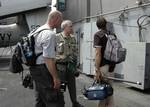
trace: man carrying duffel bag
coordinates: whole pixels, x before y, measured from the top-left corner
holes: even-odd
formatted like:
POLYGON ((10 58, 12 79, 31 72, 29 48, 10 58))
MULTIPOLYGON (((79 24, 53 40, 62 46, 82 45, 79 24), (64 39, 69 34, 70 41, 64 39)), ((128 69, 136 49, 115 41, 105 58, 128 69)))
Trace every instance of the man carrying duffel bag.
POLYGON ((99 82, 95 81, 94 81, 91 86, 87 87, 89 88, 84 88, 83 93, 84 96, 89 100, 104 100, 109 97, 113 95, 113 88, 112 87, 108 82, 104 81, 99 82))
MULTIPOLYGON (((112 76, 113 74, 112 70, 113 72, 115 65, 111 63, 109 62, 111 61, 106 60, 104 57, 104 53, 107 41, 106 33, 107 35, 108 31, 106 30, 106 26, 107 22, 105 18, 101 16, 97 19, 97 20, 96 24, 99 30, 99 31, 94 34, 94 40, 95 56, 95 80, 100 81, 98 82, 102 81, 104 76, 107 77, 112 76)), ((114 103, 113 96, 114 95, 110 96, 104 99, 105 100, 100 100, 98 106, 99 107, 114 107, 114 103)), ((110 81, 106 80, 110 83, 111 85, 110 81)))

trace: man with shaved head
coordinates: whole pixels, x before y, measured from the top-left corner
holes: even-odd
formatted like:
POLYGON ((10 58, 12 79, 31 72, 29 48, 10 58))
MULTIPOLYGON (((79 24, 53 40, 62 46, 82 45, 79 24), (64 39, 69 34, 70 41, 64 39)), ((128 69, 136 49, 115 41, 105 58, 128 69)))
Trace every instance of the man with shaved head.
POLYGON ((34 81, 35 85, 36 98, 36 102, 35 107, 64 107, 64 102, 63 95, 60 91, 60 80, 57 73, 55 66, 55 43, 55 31, 54 33, 53 29, 59 27, 62 21, 62 13, 56 10, 57 11, 51 11, 48 16, 46 23, 37 29, 35 32, 41 32, 36 35, 35 36, 35 52, 38 56, 39 52, 43 54, 39 55, 36 61, 36 65, 30 67, 30 71, 34 81))

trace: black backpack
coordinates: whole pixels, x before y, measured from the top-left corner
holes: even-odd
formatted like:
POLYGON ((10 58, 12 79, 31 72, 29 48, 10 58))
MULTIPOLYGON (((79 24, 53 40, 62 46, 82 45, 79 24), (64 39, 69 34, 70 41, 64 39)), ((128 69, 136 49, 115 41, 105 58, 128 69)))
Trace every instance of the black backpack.
POLYGON ((24 64, 28 66, 34 66, 36 65, 36 61, 37 57, 41 55, 42 53, 43 52, 36 54, 35 53, 35 49, 34 47, 35 43, 34 39, 34 35, 38 35, 41 31, 46 30, 50 30, 48 29, 43 29, 39 31, 34 33, 35 30, 28 34, 28 36, 22 38, 20 42, 18 42, 16 46, 13 54, 11 59, 9 69, 10 67, 10 72, 15 73, 19 73, 23 71, 23 67, 22 64, 24 64))
POLYGON ((10 61, 10 65, 9 66, 10 72, 15 73, 19 73, 23 71, 23 69, 21 57, 21 51, 19 46, 17 45, 15 48, 14 52, 10 61))

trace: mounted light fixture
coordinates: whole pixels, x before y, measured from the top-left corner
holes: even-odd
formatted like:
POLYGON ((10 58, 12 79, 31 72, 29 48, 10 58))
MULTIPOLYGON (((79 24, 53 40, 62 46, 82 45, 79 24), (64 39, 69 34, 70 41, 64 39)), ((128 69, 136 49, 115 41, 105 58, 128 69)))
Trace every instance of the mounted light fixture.
POLYGON ((137 0, 136 3, 138 5, 142 5, 143 3, 143 1, 141 0, 137 0))
POLYGON ((123 12, 119 15, 119 20, 121 21, 125 21, 125 19, 128 19, 127 13, 126 9, 127 7, 128 9, 128 5, 126 8, 124 8, 123 12))
POLYGON ((57 9, 62 12, 63 11, 67 10, 66 9, 66 0, 57 0, 57 9))

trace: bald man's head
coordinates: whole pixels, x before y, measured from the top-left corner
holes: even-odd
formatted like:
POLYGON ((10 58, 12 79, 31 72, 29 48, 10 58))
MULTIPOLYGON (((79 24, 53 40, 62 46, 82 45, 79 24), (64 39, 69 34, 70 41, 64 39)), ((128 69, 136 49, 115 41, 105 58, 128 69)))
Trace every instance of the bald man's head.
POLYGON ((61 23, 63 19, 62 14, 60 11, 54 10, 56 11, 51 11, 48 16, 47 23, 51 28, 55 28, 59 26, 60 26, 61 23))

